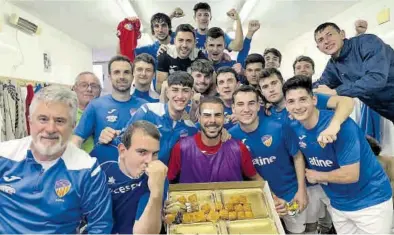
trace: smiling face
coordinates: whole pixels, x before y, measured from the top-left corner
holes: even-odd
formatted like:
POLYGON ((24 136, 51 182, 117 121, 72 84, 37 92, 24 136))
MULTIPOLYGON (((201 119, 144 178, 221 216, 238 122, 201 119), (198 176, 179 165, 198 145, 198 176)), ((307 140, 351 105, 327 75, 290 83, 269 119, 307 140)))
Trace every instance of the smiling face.
POLYGON ((161 41, 165 41, 169 36, 169 27, 167 23, 163 21, 156 21, 152 23, 154 37, 158 40, 161 41))
POLYGON ((110 77, 113 89, 116 91, 121 92, 129 92, 130 90, 133 79, 132 73, 131 72, 131 68, 132 70, 130 63, 126 61, 114 61, 111 65, 110 77))
POLYGON ((232 110, 236 117, 239 122, 244 125, 250 125, 256 122, 258 118, 258 112, 260 109, 260 103, 258 102, 258 98, 254 92, 239 92, 235 95, 234 100, 234 102, 232 106, 232 110))
POLYGON ((294 69, 294 75, 303 75, 312 78, 314 72, 312 64, 306 61, 299 61, 295 64, 294 69))
POLYGON ((181 32, 178 32, 175 38, 175 46, 179 57, 182 59, 188 58, 192 51, 195 46, 195 40, 194 36, 192 32, 185 32, 179 31, 181 32))
POLYGON ((191 74, 194 80, 194 85, 193 87, 196 92, 201 93, 205 93, 212 85, 213 81, 212 74, 205 74, 198 71, 193 71, 191 74))
POLYGON ((155 74, 154 69, 154 65, 147 63, 143 61, 139 61, 134 64, 133 76, 136 84, 145 85, 151 84, 152 81, 155 74))
POLYGON ((344 37, 343 32, 338 32, 334 27, 330 26, 328 26, 321 31, 316 33, 315 38, 315 40, 317 44, 317 48, 322 52, 327 55, 335 56, 339 56, 340 50, 342 49, 344 42, 343 43, 344 37))
POLYGON ((208 29, 211 18, 211 13, 208 11, 210 10, 202 9, 198 9, 195 14, 194 18, 197 24, 197 28, 203 30, 204 30, 208 29))
POLYGON ((225 44, 224 37, 220 37, 216 38, 208 37, 206 43, 206 49, 208 56, 209 59, 214 62, 218 62, 222 59, 225 47, 225 44))
POLYGON ((201 127, 202 133, 209 139, 213 139, 218 138, 222 131, 224 122, 224 109, 222 105, 223 104, 211 103, 205 103, 201 105, 200 113, 201 113, 199 120, 201 127))
POLYGON ((32 149, 45 156, 49 156, 56 155, 62 152, 65 148, 69 139, 70 139, 73 129, 73 125, 70 114, 72 109, 66 104, 58 102, 50 102, 39 101, 29 119, 30 129, 32 140, 32 149))
POLYGON ((180 85, 171 85, 167 90, 167 96, 169 100, 168 103, 169 110, 170 109, 175 112, 179 112, 183 111, 188 104, 193 94, 192 88, 180 85))
POLYGON ((298 88, 296 89, 292 89, 287 91, 286 96, 286 108, 291 115, 297 120, 303 122, 304 122, 311 118, 315 109, 316 103, 317 105, 317 100, 315 96, 313 96, 307 92, 307 90, 302 88, 298 88))

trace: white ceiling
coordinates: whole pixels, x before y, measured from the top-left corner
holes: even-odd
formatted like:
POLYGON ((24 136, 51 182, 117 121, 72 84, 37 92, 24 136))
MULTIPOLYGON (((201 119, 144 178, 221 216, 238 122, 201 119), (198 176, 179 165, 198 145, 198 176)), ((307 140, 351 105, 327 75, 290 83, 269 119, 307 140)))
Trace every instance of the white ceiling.
MULTIPOLYGON (((356 3, 356 0, 339 1, 331 0, 209 0, 207 1, 211 5, 213 18, 210 25, 221 27, 225 30, 232 29, 232 22, 225 13, 233 7, 245 16, 244 29, 246 35, 247 20, 258 19, 262 25, 252 44, 252 48, 263 48, 270 46, 281 48, 285 43, 310 30, 356 3)), ((115 35, 117 25, 126 15, 117 2, 123 0, 38 0, 32 1, 10 0, 11 3, 36 16, 42 20, 66 33, 75 39, 93 48, 95 54, 100 55, 100 59, 112 56, 111 53, 115 51, 117 40, 115 35)), ((176 7, 181 7, 187 16, 173 20, 173 31, 179 23, 189 23, 194 25, 192 8, 199 0, 128 0, 141 20, 146 34, 142 39, 147 43, 151 42, 150 33, 150 17, 157 12, 169 13, 176 7)))

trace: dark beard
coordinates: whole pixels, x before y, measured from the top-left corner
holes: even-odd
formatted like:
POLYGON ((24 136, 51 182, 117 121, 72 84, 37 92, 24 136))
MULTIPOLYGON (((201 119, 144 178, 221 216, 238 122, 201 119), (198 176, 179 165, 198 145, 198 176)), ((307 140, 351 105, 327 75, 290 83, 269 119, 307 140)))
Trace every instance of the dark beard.
POLYGON ((130 92, 131 87, 124 89, 120 89, 118 88, 113 85, 112 84, 112 89, 116 90, 115 91, 123 93, 127 91, 130 92))
POLYGON ((208 135, 206 130, 204 129, 206 128, 201 128, 201 129, 205 136, 209 139, 215 139, 219 136, 221 135, 223 128, 223 126, 218 132, 218 134, 216 136, 212 137, 208 135))

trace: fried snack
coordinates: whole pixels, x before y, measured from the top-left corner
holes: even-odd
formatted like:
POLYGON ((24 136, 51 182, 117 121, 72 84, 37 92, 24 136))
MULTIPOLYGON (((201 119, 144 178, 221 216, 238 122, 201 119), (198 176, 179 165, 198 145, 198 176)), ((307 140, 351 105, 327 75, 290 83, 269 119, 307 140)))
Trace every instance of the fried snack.
POLYGON ((206 220, 206 219, 205 215, 203 211, 200 211, 192 213, 194 214, 194 221, 197 222, 205 222, 206 220))
POLYGON ((199 204, 197 202, 193 202, 192 201, 191 206, 192 211, 197 212, 195 211, 199 211, 199 204))
POLYGON ((237 218, 237 213, 238 212, 232 211, 230 212, 229 213, 229 220, 236 220, 237 218))
POLYGON ((243 206, 240 204, 238 204, 234 206, 234 210, 237 212, 243 212, 244 210, 243 206))
POLYGON ((249 201, 247 201, 247 197, 243 195, 240 195, 239 198, 239 203, 244 204, 245 204, 249 201))
POLYGON ((165 217, 165 223, 167 224, 171 224, 175 221, 176 215, 177 214, 167 214, 165 217))
POLYGON ((195 194, 191 194, 193 195, 188 196, 188 201, 191 203, 196 203, 197 201, 197 195, 195 194))
POLYGON ((230 197, 230 203, 237 204, 241 203, 240 202, 240 197, 235 195, 234 195, 230 197))
POLYGON ((234 211, 234 204, 232 203, 225 203, 225 209, 229 211, 234 211))
POLYGON ((184 213, 182 218, 182 222, 185 223, 192 223, 193 219, 193 217, 191 213, 184 213))
POLYGON ((254 216, 252 212, 250 211, 245 211, 245 217, 246 219, 250 219, 254 218, 254 216))
POLYGON ((207 203, 203 204, 201 207, 201 211, 202 211, 207 214, 211 211, 211 206, 207 203))
POLYGON ((212 210, 207 216, 207 220, 211 222, 216 222, 218 221, 220 216, 218 212, 212 210))
POLYGON ((251 212, 252 211, 251 206, 251 204, 249 203, 247 203, 243 205, 243 209, 245 212, 250 211, 251 212))
POLYGON ((237 212, 237 217, 240 221, 241 220, 245 219, 245 212, 241 211, 237 212))
POLYGON ((177 200, 179 202, 183 204, 185 204, 187 201, 185 197, 186 196, 180 196, 182 197, 178 197, 177 200))
POLYGON ((229 211, 225 209, 224 209, 219 212, 220 216, 220 218, 224 220, 228 220, 229 218, 229 211))
POLYGON ((222 210, 223 208, 223 204, 219 202, 216 202, 215 205, 215 210, 218 211, 222 210))

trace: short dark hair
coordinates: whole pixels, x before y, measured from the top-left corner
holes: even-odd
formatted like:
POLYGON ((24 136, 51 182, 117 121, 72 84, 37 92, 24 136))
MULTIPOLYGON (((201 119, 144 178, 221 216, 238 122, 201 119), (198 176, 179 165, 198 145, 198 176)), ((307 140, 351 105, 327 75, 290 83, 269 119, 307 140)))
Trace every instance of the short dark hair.
POLYGON ((213 27, 209 29, 206 35, 207 39, 208 37, 216 39, 220 37, 223 37, 224 40, 224 37, 225 33, 224 32, 221 28, 217 27, 213 27))
POLYGON ((232 102, 235 103, 235 97, 239 92, 250 93, 254 93, 256 96, 256 101, 259 102, 260 93, 259 95, 259 93, 253 86, 249 85, 243 85, 241 86, 235 90, 232 96, 232 102))
POLYGON ((115 55, 117 56, 112 57, 108 63, 108 73, 111 74, 111 71, 112 63, 118 61, 123 61, 129 63, 132 68, 133 66, 130 60, 130 59, 125 56, 119 55, 115 55))
POLYGON ((195 32, 193 26, 192 26, 189 24, 180 24, 176 29, 175 35, 176 37, 178 33, 181 32, 188 32, 192 33, 194 38, 195 38, 195 32))
POLYGON ((218 79, 217 79, 220 74, 225 73, 232 73, 237 81, 238 81, 237 73, 232 67, 226 66, 222 66, 224 67, 220 67, 216 72, 216 85, 218 81, 218 79))
POLYGON ((379 156, 382 150, 382 149, 378 141, 374 138, 368 135, 366 135, 366 138, 372 150, 375 155, 375 156, 379 156))
POLYGON ((134 134, 137 130, 141 130, 146 134, 151 137, 159 141, 161 136, 160 133, 155 125, 147 121, 143 120, 140 120, 133 123, 129 126, 127 128, 121 138, 121 142, 125 145, 126 149, 129 149, 132 143, 131 141, 134 134))
POLYGON ((197 11, 201 9, 202 10, 206 10, 210 12, 211 14, 211 8, 209 4, 205 2, 200 2, 196 4, 195 5, 193 9, 194 13, 194 16, 197 12, 197 11))
POLYGON ((321 32, 325 29, 330 26, 333 27, 339 34, 341 31, 341 30, 337 24, 330 22, 326 22, 322 24, 321 24, 315 29, 314 33, 314 37, 316 38, 316 34, 321 32))
POLYGON ((224 107, 225 107, 224 103, 219 97, 213 96, 205 96, 207 97, 203 97, 200 101, 199 108, 200 114, 201 112, 201 108, 203 104, 207 103, 220 104, 223 108, 223 113, 224 111, 224 107))
POLYGON ((312 85, 312 80, 308 77, 304 75, 296 75, 286 81, 283 85, 282 90, 285 97, 286 97, 286 93, 290 90, 291 90, 300 89, 298 88, 304 89, 312 96, 313 96, 312 85))
POLYGON ((278 69, 274 68, 266 68, 268 69, 263 69, 260 74, 258 81, 259 82, 264 79, 269 77, 273 75, 276 75, 283 84, 283 77, 281 73, 278 69))
POLYGON ((279 58, 279 62, 280 64, 282 59, 282 55, 281 53, 278 49, 274 48, 269 48, 265 49, 263 56, 264 55, 265 57, 268 53, 272 53, 273 54, 279 58))
POLYGON ((312 66, 313 71, 315 69, 315 65, 314 62, 311 57, 300 55, 302 56, 298 56, 295 60, 293 64, 293 71, 295 71, 295 67, 298 62, 306 62, 311 64, 312 66))
POLYGON ((157 13, 152 16, 150 21, 151 27, 152 36, 154 33, 154 23, 157 22, 163 22, 167 24, 169 29, 169 35, 173 34, 172 33, 172 25, 171 20, 169 16, 163 13, 157 13))
POLYGON ((197 59, 192 63, 190 68, 192 73, 196 71, 207 75, 213 75, 214 71, 214 68, 212 62, 206 59, 197 59))
POLYGON ((262 64, 262 68, 266 67, 265 66, 265 61, 264 57, 260 54, 256 53, 253 53, 248 55, 245 61, 245 68, 246 68, 248 64, 256 63, 260 63, 262 64))
POLYGON ((181 86, 193 88, 194 83, 194 79, 193 78, 189 73, 182 71, 176 71, 170 75, 169 76, 167 82, 168 80, 168 87, 172 86, 173 85, 181 85, 181 86))
POLYGON ((142 53, 135 57, 134 62, 132 68, 132 72, 134 73, 135 64, 139 62, 144 62, 152 65, 153 67, 153 71, 157 70, 156 69, 155 59, 149 54, 145 53, 142 53))

